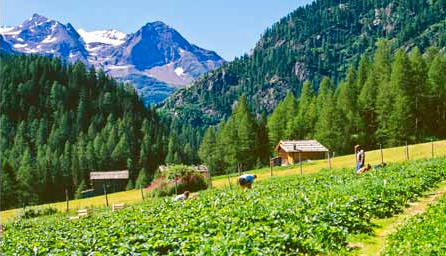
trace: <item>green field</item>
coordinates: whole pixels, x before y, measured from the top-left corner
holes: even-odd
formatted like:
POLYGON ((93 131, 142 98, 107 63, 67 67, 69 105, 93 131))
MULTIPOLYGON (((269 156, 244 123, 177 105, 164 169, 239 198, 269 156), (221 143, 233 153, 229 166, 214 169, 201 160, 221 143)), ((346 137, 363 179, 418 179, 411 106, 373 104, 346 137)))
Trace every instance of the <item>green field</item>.
POLYGON ((399 228, 397 232, 389 236, 386 249, 384 250, 383 255, 446 255, 446 196, 443 196, 439 201, 429 207, 427 211, 408 220, 399 228))
MULTIPOLYGON (((114 203, 124 203, 131 204, 142 201, 140 190, 133 190, 109 194, 109 201, 110 205, 114 203)), ((69 210, 75 210, 85 208, 105 207, 105 202, 104 195, 85 199, 73 200, 69 202, 69 210)), ((418 159, 429 158, 432 156, 431 149, 431 143, 424 143, 409 146, 409 155, 410 159, 418 159)), ((405 161, 405 147, 395 147, 382 150, 384 153, 384 161, 388 163, 399 162, 405 161)), ((336 157, 331 159, 332 167, 337 168, 350 167, 354 166, 354 155, 345 155, 347 156, 336 157)), ((306 174, 317 172, 324 168, 328 168, 328 160, 318 160, 303 165, 303 173, 306 174)), ((293 166, 275 167, 273 171, 273 176, 285 176, 299 174, 300 170, 299 165, 293 166)), ((10 221, 22 211, 22 209, 14 209, 0 212, 0 221, 3 223, 10 221)), ((377 164, 381 161, 380 150, 376 150, 366 152, 366 162, 373 164, 377 164)), ((434 142, 435 156, 442 156, 446 155, 446 140, 434 142)), ((250 173, 256 173, 260 180, 270 178, 270 168, 264 168, 250 171, 250 173)), ((222 176, 213 178, 213 186, 216 187, 228 186, 228 181, 226 176, 222 176)), ((66 202, 59 202, 35 207, 54 207, 61 211, 65 211, 66 207, 66 202)), ((231 178, 231 184, 236 184, 236 175, 231 178)))
POLYGON ((446 157, 430 160, 410 161, 403 164, 392 164, 385 168, 360 175, 355 175, 353 169, 324 170, 319 173, 301 176, 276 177, 256 183, 254 189, 248 190, 221 188, 201 192, 198 198, 184 202, 174 202, 169 198, 162 198, 140 203, 119 212, 112 212, 102 209, 91 217, 70 222, 65 216, 45 217, 8 223, 1 244, 1 250, 7 254, 31 254, 35 251, 37 255, 73 253, 95 255, 99 252, 106 255, 128 255, 134 253, 148 255, 170 253, 174 255, 234 255, 259 254, 272 255, 304 253, 309 255, 324 254, 348 254, 347 239, 349 235, 372 235, 374 226, 371 219, 389 217, 402 212, 407 203, 416 199, 446 179, 446 157))

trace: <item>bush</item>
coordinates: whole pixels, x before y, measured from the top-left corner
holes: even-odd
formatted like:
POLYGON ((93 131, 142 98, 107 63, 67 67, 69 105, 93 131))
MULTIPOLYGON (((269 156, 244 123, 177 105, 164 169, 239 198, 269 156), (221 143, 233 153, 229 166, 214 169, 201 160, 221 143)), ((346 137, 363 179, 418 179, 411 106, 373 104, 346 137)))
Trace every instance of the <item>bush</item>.
POLYGON ((157 174, 157 178, 149 187, 151 196, 169 196, 175 194, 175 179, 176 181, 176 186, 178 194, 188 191, 193 192, 205 189, 209 186, 208 185, 206 179, 202 174, 190 167, 183 165, 175 165, 173 166, 169 166, 169 168, 166 172, 157 174))
POLYGON ((58 212, 56 208, 50 207, 46 208, 40 209, 39 208, 35 209, 28 209, 23 212, 19 215, 19 218, 26 219, 35 218, 35 217, 51 215, 56 213, 58 212))

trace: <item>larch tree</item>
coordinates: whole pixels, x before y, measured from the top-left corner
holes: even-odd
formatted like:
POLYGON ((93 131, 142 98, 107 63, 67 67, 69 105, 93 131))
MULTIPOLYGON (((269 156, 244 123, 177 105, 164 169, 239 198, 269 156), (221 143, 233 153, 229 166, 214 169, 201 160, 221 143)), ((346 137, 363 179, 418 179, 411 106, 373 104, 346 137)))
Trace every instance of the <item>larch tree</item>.
POLYGON ((395 54, 395 58, 392 64, 392 70, 390 82, 390 88, 393 92, 394 98, 392 110, 389 114, 389 138, 387 141, 389 145, 397 145, 401 144, 405 141, 410 139, 409 136, 414 132, 414 124, 412 121, 414 112, 413 91, 413 84, 411 78, 412 76, 410 64, 407 54, 401 49, 395 54))
POLYGON ((416 141, 420 138, 425 136, 421 132, 425 130, 424 123, 424 113, 428 110, 425 109, 426 105, 426 100, 427 88, 426 84, 427 80, 427 67, 422 55, 419 49, 416 46, 411 52, 409 57, 410 63, 412 70, 412 77, 411 81, 413 86, 413 90, 414 110, 414 126, 415 130, 414 132, 416 141))

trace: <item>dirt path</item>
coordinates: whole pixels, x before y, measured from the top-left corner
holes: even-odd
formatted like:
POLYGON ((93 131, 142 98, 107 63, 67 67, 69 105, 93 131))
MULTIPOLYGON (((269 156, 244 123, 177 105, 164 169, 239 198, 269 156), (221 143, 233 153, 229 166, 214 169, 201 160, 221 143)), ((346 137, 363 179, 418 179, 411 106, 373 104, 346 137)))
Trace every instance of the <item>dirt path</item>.
POLYGON ((446 182, 439 183, 439 187, 434 191, 428 192, 424 197, 420 198, 417 202, 409 203, 409 207, 405 209, 403 213, 387 219, 379 219, 372 221, 381 227, 375 229, 375 236, 371 237, 366 240, 359 242, 355 242, 349 243, 349 246, 359 248, 359 252, 358 255, 368 255, 366 256, 375 255, 379 255, 385 246, 386 242, 388 236, 397 230, 398 226, 405 222, 404 221, 413 216, 424 212, 428 207, 431 204, 441 197, 442 195, 446 194, 446 182))

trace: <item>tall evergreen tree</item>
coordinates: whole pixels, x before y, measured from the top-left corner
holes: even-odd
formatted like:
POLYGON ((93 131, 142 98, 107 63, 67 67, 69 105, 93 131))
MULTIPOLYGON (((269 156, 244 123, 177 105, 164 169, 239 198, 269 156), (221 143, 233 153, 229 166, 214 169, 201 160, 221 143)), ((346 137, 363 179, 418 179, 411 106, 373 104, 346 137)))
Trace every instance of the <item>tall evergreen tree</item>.
POLYGON ((389 145, 398 145, 409 139, 410 134, 413 134, 414 130, 414 123, 409 120, 413 119, 414 110, 413 93, 413 86, 411 78, 412 74, 409 60, 406 54, 403 50, 398 50, 395 56, 395 59, 392 65, 392 70, 390 84, 390 88, 393 92, 394 98, 393 107, 389 117, 389 138, 387 141, 389 145))
POLYGON ((424 129, 424 115, 423 113, 427 112, 426 105, 426 98, 427 88, 426 84, 427 78, 427 67, 419 49, 416 47, 410 52, 410 63, 412 70, 412 78, 410 79, 413 87, 413 91, 412 91, 414 104, 414 123, 415 132, 414 130, 415 140, 417 140, 425 135, 421 134, 424 129))
POLYGON ((215 173, 217 168, 219 167, 216 166, 217 158, 222 157, 219 155, 217 155, 217 149, 218 145, 217 144, 215 132, 213 127, 209 127, 206 131, 204 135, 203 139, 198 152, 200 159, 206 164, 209 169, 211 173, 215 173))

